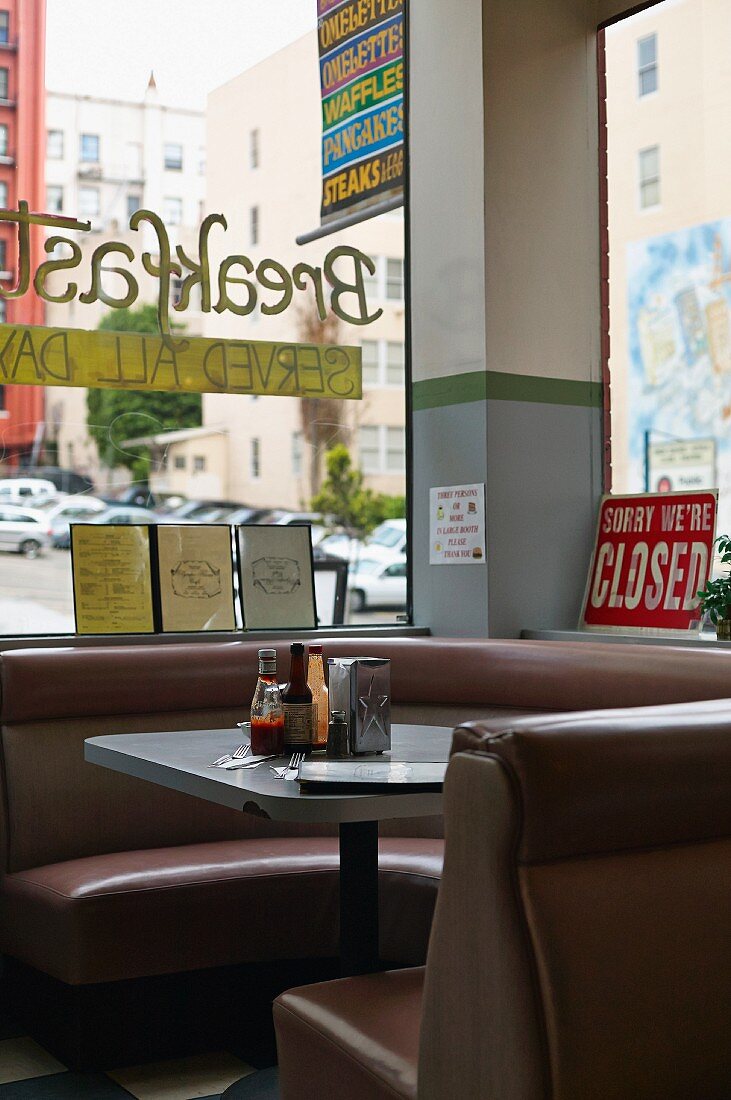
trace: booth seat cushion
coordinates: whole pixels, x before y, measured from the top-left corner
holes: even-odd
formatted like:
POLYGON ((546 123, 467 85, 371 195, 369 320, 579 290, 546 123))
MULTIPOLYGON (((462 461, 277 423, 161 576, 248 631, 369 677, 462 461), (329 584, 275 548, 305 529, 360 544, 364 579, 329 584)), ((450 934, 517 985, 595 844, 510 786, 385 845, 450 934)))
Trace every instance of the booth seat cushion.
POLYGON ((279 1070, 282 1096, 308 1100, 321 1100, 322 1096, 344 1097, 353 1100, 415 1100, 424 968, 414 968, 318 984, 289 990, 275 1001, 274 1012, 279 1048, 279 1070))
MULTIPOLYGON (((206 843, 169 848, 107 854, 43 866, 8 875, 4 881, 4 948, 9 954, 67 983, 84 984, 247 962, 336 956, 338 952, 338 841, 327 837, 289 837, 206 843)), ((443 845, 440 839, 381 839, 379 863, 380 871, 381 949, 384 959, 404 963, 424 960, 441 869, 443 845)))

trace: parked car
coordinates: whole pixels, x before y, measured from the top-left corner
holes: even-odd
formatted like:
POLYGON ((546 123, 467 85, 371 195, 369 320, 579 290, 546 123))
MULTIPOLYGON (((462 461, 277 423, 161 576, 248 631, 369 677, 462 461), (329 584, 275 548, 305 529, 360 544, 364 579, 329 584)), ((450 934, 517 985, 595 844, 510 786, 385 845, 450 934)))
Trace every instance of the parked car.
MULTIPOLYGON (((133 505, 121 504, 106 506, 105 510, 94 515, 84 522, 97 524, 143 525, 161 523, 161 519, 154 511, 133 505)), ((71 524, 68 532, 59 538, 55 545, 59 548, 70 549, 71 524)))
POLYGON ((370 607, 405 608, 407 597, 407 568, 405 560, 387 563, 377 559, 364 559, 359 562, 357 570, 348 577, 351 611, 362 611, 370 607))
POLYGON ((33 508, 0 503, 0 549, 7 551, 15 551, 31 559, 35 558, 51 544, 52 530, 47 516, 41 511, 33 508))
POLYGON ((227 516, 226 522, 232 525, 251 523, 260 523, 265 524, 269 522, 268 518, 271 514, 271 510, 267 508, 262 508, 245 506, 241 506, 227 516))
POLYGON ((380 524, 365 541, 370 557, 375 556, 369 552, 375 549, 378 557, 384 551, 391 553, 406 553, 407 539, 406 520, 402 518, 387 520, 380 524))
POLYGON ((107 509, 108 505, 99 498, 81 494, 50 499, 38 505, 38 509, 42 511, 48 518, 52 531, 52 546, 57 547, 63 544, 69 531, 69 525, 73 522, 88 522, 91 518, 107 509))
POLYGON ((20 477, 0 479, 0 504, 21 504, 26 503, 32 506, 33 500, 56 495, 56 486, 49 480, 40 478, 20 477))
POLYGON ((73 470, 56 466, 35 466, 31 468, 24 468, 11 477, 28 477, 44 479, 50 481, 58 492, 71 494, 94 492, 94 483, 87 475, 79 473, 73 470))

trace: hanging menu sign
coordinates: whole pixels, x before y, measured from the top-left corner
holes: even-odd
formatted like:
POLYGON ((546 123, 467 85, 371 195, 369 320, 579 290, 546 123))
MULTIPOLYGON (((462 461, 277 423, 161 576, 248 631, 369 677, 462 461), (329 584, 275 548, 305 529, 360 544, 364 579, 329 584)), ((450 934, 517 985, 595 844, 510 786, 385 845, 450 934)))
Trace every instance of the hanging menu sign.
POLYGON ((579 628, 596 631, 651 634, 684 633, 699 629, 702 617, 697 592, 705 587, 712 568, 718 491, 708 491, 606 496, 601 501, 594 552, 591 563, 579 628))
POLYGON ((361 210, 385 198, 402 196, 404 179, 404 0, 318 0, 318 33, 323 126, 322 149, 323 186, 321 216, 323 225, 337 217, 361 210))
POLYGON ((74 604, 77 634, 154 633, 155 625, 149 531, 147 526, 87 524, 71 524, 71 537, 74 604))
POLYGON ((481 564, 485 562, 486 541, 485 536, 485 484, 430 488, 430 564, 481 564))

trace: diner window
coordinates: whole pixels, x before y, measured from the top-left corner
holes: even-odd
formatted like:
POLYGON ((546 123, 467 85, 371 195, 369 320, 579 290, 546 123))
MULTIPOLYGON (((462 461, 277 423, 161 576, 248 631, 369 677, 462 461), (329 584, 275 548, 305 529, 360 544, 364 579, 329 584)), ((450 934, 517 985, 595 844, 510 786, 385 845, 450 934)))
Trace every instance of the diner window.
POLYGON ((78 206, 80 216, 88 218, 98 216, 100 212, 100 193, 98 187, 81 186, 78 191, 78 206))
POLYGON ((5 45, 9 44, 10 38, 10 20, 9 11, 4 9, 0 11, 0 45, 5 45))
POLYGON ((8 206, 9 191, 7 182, 3 181, 0 181, 0 207, 7 210, 8 206))
POLYGON ((98 164, 100 159, 100 138, 98 134, 82 133, 80 136, 80 160, 84 163, 98 164))
POLYGON ((394 301, 399 301, 403 300, 404 294, 404 284, 403 261, 400 259, 394 259, 388 258, 386 265, 386 299, 394 301))
POLYGON ((657 145, 640 150, 638 158, 639 164, 639 198, 641 210, 658 206, 660 202, 660 151, 657 145))
POLYGON ((0 124, 0 156, 5 157, 9 157, 9 130, 7 124, 0 124))
POLYGON ((58 185, 48 185, 46 189, 46 208, 49 213, 58 214, 63 212, 64 202, 64 194, 63 187, 58 185))
POLYGON ((183 202, 181 197, 166 197, 163 201, 163 218, 167 226, 178 226, 182 224, 183 218, 183 202))
POLYGON ((250 132, 249 139, 249 157, 250 167, 253 171, 259 167, 260 154, 259 141, 259 129, 255 129, 250 132))
POLYGON ((637 44, 639 96, 641 97, 657 91, 658 85, 657 38, 656 33, 640 38, 637 44))
POLYGON ((256 245, 259 243, 259 206, 255 206, 250 208, 250 245, 256 245))
POLYGON ((261 476, 261 444, 260 439, 255 437, 250 440, 250 476, 252 480, 258 480, 261 476))
POLYGON ((175 143, 166 143, 164 146, 164 168, 167 170, 178 171, 182 171, 183 165, 183 145, 175 143))
POLYGON ((47 141, 46 154, 48 159, 63 159, 64 155, 64 131, 56 129, 51 129, 47 131, 47 141))
POLYGON ((9 100, 9 71, 7 67, 0 67, 0 100, 9 100))

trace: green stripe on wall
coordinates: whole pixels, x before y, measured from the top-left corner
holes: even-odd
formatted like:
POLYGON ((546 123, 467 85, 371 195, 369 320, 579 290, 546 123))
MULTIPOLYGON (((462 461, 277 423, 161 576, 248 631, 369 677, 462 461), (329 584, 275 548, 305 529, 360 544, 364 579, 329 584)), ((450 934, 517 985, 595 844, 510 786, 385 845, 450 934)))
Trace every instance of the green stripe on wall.
POLYGON ((532 402, 583 407, 602 407, 602 387, 600 383, 527 376, 491 371, 473 371, 452 376, 414 382, 412 389, 413 410, 417 411, 446 406, 488 400, 505 400, 523 402, 532 402))

